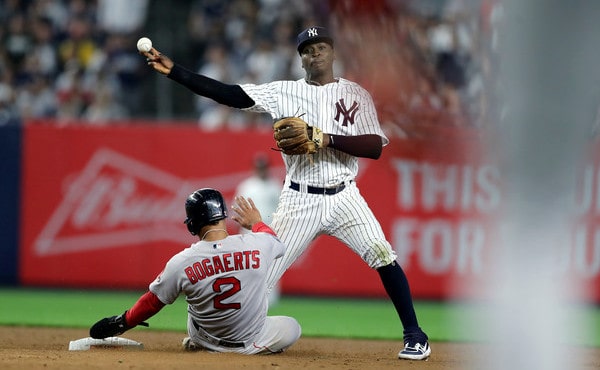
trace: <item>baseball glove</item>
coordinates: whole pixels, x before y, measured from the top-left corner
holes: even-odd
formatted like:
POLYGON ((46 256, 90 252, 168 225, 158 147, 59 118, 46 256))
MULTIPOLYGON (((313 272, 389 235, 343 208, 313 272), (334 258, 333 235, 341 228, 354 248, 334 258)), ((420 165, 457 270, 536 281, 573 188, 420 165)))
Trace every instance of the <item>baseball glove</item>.
POLYGON ((304 120, 299 117, 285 117, 276 121, 273 126, 274 132, 274 138, 278 147, 284 153, 288 155, 311 154, 316 152, 323 144, 323 133, 320 129, 308 125, 304 120))
MULTIPOLYGON (((90 336, 95 339, 102 339, 113 336, 122 334, 135 326, 129 326, 126 321, 125 316, 126 312, 120 315, 104 318, 95 323, 90 329, 90 336)), ((145 321, 139 324, 145 326, 149 326, 145 321)))

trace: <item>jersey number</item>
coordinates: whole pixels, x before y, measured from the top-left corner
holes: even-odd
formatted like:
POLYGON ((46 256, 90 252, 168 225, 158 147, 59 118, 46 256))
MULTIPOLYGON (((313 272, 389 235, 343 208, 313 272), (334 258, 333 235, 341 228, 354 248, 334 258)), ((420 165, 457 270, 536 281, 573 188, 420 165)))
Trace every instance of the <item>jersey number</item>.
POLYGON ((215 280, 212 286, 215 293, 220 293, 215 296, 213 303, 215 309, 240 309, 242 305, 238 302, 230 303, 223 303, 223 299, 224 300, 232 296, 241 290, 241 286, 240 282, 237 278, 233 277, 227 277, 223 278, 219 278, 215 280), (228 289, 222 290, 223 286, 227 286, 228 285, 231 287, 228 289))

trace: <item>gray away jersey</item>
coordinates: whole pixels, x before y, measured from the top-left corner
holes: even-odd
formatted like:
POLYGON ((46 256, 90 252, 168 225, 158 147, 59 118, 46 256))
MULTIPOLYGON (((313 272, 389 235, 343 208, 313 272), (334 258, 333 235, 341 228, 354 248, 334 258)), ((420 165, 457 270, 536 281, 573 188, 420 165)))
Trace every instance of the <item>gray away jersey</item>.
POLYGON ((222 240, 212 242, 206 241, 199 241, 172 257, 167 263, 161 274, 150 284, 149 289, 165 304, 172 304, 182 292, 185 296, 188 303, 188 315, 213 336, 236 341, 245 341, 260 331, 263 325, 268 307, 266 292, 266 275, 271 264, 284 253, 284 245, 273 235, 262 232, 239 235, 232 235, 222 240))

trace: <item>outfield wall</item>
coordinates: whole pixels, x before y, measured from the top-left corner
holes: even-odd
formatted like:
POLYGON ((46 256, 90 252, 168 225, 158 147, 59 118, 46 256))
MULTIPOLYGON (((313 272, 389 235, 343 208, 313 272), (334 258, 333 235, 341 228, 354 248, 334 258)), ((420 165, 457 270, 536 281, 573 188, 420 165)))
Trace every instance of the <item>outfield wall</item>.
MULTIPOLYGON (((102 127, 83 125, 27 124, 22 130, 2 128, 3 158, 1 163, 13 175, 2 174, 3 202, 10 205, 2 209, 5 221, 1 227, 3 261, 2 282, 14 281, 23 286, 118 288, 145 288, 170 256, 194 241, 183 225, 185 196, 199 187, 218 187, 230 201, 237 184, 251 173, 251 163, 255 153, 264 152, 272 158, 274 175, 283 180, 284 168, 279 153, 271 149, 274 145, 270 131, 201 131, 196 126, 165 122, 160 125, 137 123, 102 127), (22 135, 22 145, 13 144, 22 135)), ((493 263, 489 254, 491 236, 497 226, 494 222, 502 208, 502 175, 497 165, 487 157, 488 148, 476 134, 454 130, 443 135, 426 139, 393 139, 378 161, 363 159, 357 182, 393 245, 409 278, 414 298, 448 299, 485 297, 485 293, 468 283, 483 278, 493 263)), ((379 297, 386 295, 376 273, 365 266, 359 258, 332 237, 320 237, 282 278, 283 294, 379 297)), ((594 143, 590 161, 582 168, 576 207, 579 215, 574 227, 572 244, 565 246, 564 257, 556 264, 556 278, 573 277, 583 286, 590 287, 591 295, 573 298, 600 303, 600 160, 599 145, 594 143)), ((229 223, 230 232, 235 232, 234 225, 229 223)))

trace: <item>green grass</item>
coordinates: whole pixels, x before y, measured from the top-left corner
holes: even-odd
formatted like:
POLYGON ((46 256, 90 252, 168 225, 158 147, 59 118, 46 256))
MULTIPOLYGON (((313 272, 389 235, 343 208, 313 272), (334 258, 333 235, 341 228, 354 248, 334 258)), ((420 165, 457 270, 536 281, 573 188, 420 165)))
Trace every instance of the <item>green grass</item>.
MULTIPOLYGON (((87 329, 100 318, 122 313, 137 301, 142 291, 53 290, 49 289, 24 289, 0 288, 0 325, 66 327, 87 329)), ((402 340, 402 329, 397 315, 389 301, 377 299, 355 299, 291 297, 283 296, 277 305, 270 309, 269 315, 286 315, 295 317, 301 324, 304 337, 331 337, 402 340)), ((415 308, 421 325, 432 341, 485 341, 485 337, 474 337, 469 329, 485 322, 489 308, 481 304, 470 303, 416 301, 415 308)), ((149 320, 151 330, 186 331, 186 301, 181 297, 172 305, 168 305, 158 314, 149 320)), ((593 306, 575 306, 569 309, 570 317, 577 317, 583 320, 588 328, 600 328, 600 308, 593 306)), ((582 333, 570 341, 578 344, 600 347, 600 331, 591 329, 589 333, 582 333)))

